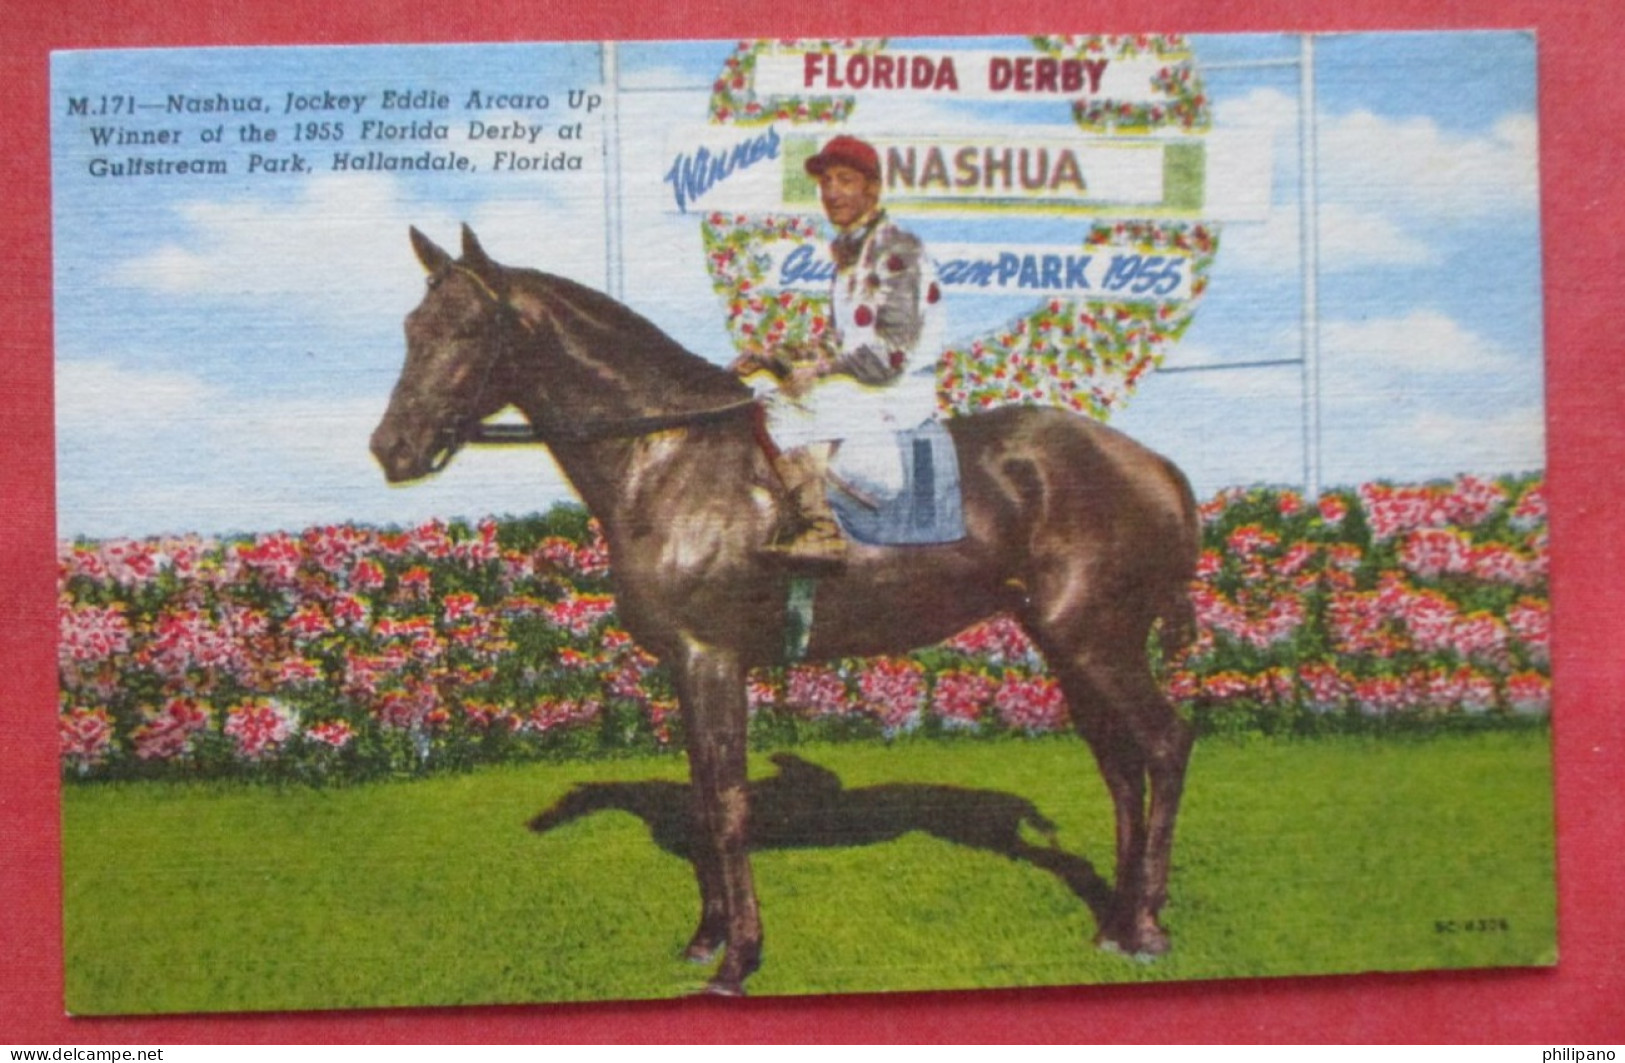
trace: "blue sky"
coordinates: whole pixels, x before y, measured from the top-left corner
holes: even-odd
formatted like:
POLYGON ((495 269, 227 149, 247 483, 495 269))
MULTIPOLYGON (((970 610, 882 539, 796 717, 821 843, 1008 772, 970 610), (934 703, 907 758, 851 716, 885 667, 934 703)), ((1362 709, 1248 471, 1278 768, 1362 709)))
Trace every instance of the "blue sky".
MULTIPOLYGON (((405 239, 409 223, 453 243, 459 221, 471 222, 497 259, 566 274, 619 294, 693 350, 724 362, 731 354, 700 254, 696 222, 666 212, 657 194, 671 128, 702 125, 710 85, 734 42, 618 45, 614 87, 602 84, 602 52, 596 44, 63 53, 53 62, 60 534, 103 536, 296 528, 329 521, 389 522, 536 510, 570 494, 541 450, 469 451, 432 483, 388 489, 365 448, 402 360, 401 320, 421 295, 421 275, 405 239), (236 170, 251 152, 329 154, 286 142, 285 93, 325 87, 377 98, 421 88, 549 96, 547 109, 493 113, 490 122, 584 123, 583 172, 508 176, 488 171, 494 143, 469 140, 465 113, 454 104, 444 144, 480 160, 482 172, 460 179, 372 174, 120 180, 87 175, 88 157, 133 152, 93 149, 68 97, 132 94, 142 103, 173 93, 265 96, 285 141, 274 146, 236 140, 237 117, 143 115, 142 128, 177 128, 185 144, 220 123, 236 170), (566 92, 590 87, 614 102, 590 115, 569 112, 566 92)), ((1521 33, 1329 36, 1316 38, 1322 483, 1537 470, 1543 463, 1534 38, 1521 33)), ((1270 150, 1270 211, 1258 221, 1226 223, 1209 294, 1168 369, 1297 357, 1303 352, 1297 66, 1297 37, 1195 37, 1218 129, 1245 129, 1270 150)), ((1156 373, 1114 423, 1180 462, 1203 494, 1231 484, 1302 482, 1305 468, 1300 368, 1156 373)), ((982 298, 951 305, 950 327, 964 333, 991 327, 1021 308, 982 298)), ((991 104, 901 110, 892 120, 954 125, 1001 120, 991 104)), ((963 239, 964 224, 937 218, 916 220, 927 241, 963 239)), ((1018 122, 1067 128, 1065 109, 1025 106, 1018 122)), ((1051 222, 975 222, 1010 241, 1051 222)))

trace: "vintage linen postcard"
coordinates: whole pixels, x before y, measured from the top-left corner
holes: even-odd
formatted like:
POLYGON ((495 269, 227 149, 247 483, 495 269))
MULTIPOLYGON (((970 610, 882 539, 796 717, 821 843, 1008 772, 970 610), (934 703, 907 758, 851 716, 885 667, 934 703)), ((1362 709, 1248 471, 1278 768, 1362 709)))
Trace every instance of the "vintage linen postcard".
POLYGON ((1548 620, 1534 36, 1489 33, 780 40, 64 52, 52 57, 65 1006, 75 1014, 272 1010, 1057 985, 1555 963, 1548 620))

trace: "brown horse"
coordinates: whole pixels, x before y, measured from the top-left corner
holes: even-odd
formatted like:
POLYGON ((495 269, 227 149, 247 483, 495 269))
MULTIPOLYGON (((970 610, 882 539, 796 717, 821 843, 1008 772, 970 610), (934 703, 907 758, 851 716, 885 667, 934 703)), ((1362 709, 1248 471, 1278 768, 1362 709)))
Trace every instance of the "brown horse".
MULTIPOLYGON (((760 961, 762 930, 749 860, 746 675, 750 668, 783 663, 788 574, 760 551, 774 531, 780 490, 759 442, 748 389, 730 373, 691 354, 626 306, 566 279, 493 263, 465 226, 458 260, 413 229, 412 244, 428 275, 428 293, 406 320, 407 362, 371 446, 389 482, 411 481, 442 469, 461 445, 477 437, 483 419, 511 405, 523 414, 605 530, 619 617, 638 642, 670 668, 679 697, 690 763, 700 918, 685 955, 700 963, 724 953, 710 984, 712 992, 737 995, 760 961)), ((937 642, 992 614, 1013 613, 1043 653, 1104 776, 1116 811, 1115 886, 1095 941, 1130 954, 1159 955, 1170 945, 1157 916, 1166 899, 1171 843, 1193 733, 1158 690, 1148 660, 1148 637, 1160 618, 1164 647, 1182 645, 1194 631, 1186 589, 1198 554, 1198 521, 1189 485, 1173 464, 1107 427, 1059 410, 1009 407, 948 422, 960 459, 967 537, 953 544, 884 548, 855 545, 842 571, 820 578, 807 654, 815 659, 893 653, 937 642)))

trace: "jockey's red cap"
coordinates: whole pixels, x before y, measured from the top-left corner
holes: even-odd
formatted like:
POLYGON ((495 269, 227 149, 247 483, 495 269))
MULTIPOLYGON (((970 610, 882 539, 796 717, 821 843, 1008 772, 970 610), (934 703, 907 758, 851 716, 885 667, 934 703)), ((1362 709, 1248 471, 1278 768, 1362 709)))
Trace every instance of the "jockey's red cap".
POLYGON ((805 161, 806 172, 817 178, 832 166, 841 165, 856 171, 871 179, 878 180, 881 175, 879 156, 875 148, 861 139, 848 135, 841 135, 833 138, 815 155, 805 161))

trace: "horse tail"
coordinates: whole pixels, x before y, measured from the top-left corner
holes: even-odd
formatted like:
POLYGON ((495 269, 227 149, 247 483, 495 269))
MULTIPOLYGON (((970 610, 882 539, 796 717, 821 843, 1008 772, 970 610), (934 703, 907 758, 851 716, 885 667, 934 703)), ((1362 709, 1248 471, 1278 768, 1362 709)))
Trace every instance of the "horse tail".
POLYGON ((1165 658, 1181 651, 1195 642, 1198 632, 1196 614, 1190 591, 1202 545, 1200 515, 1193 491, 1188 480, 1176 466, 1164 459, 1164 466, 1178 489, 1179 498, 1180 536, 1183 541, 1181 556, 1182 564, 1170 577, 1155 612, 1160 621, 1159 643, 1165 658))

